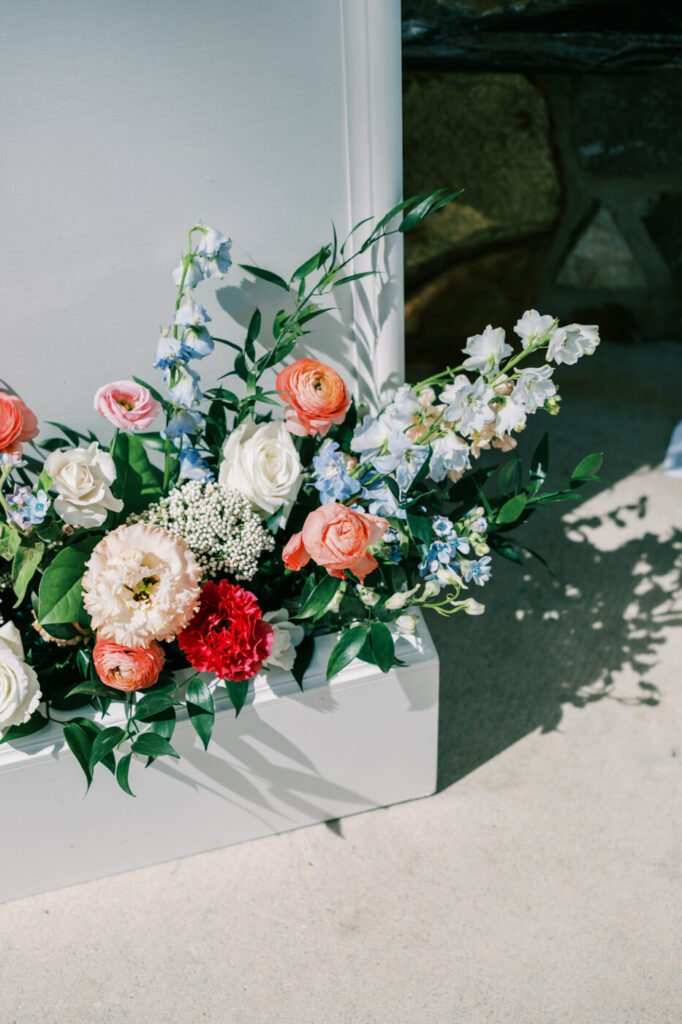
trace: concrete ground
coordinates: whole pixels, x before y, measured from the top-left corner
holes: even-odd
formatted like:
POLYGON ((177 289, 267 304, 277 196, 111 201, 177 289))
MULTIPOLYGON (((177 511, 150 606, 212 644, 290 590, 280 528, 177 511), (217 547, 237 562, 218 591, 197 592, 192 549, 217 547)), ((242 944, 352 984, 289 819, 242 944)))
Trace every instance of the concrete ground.
POLYGON ((578 506, 561 506, 525 528, 525 541, 548 557, 554 572, 497 561, 485 617, 432 624, 443 661, 439 792, 431 798, 0 906, 0 1021, 4 1024, 195 1024, 425 1024, 449 1022, 460 1024, 678 1024, 682 1019, 682 814, 679 780, 682 757, 682 594, 682 479, 665 478, 658 469, 672 426, 682 415, 682 347, 601 348, 595 357, 563 372, 564 411, 553 422, 553 471, 559 480, 585 453, 604 448, 606 487, 578 506))

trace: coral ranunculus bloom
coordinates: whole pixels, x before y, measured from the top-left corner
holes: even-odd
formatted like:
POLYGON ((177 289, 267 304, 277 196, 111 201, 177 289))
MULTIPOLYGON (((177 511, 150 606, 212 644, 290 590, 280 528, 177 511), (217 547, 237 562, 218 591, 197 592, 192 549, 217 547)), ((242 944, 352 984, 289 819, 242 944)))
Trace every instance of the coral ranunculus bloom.
POLYGON ((124 646, 104 638, 98 638, 93 650, 93 661, 97 672, 103 683, 115 689, 128 692, 146 689, 155 684, 165 661, 165 655, 160 645, 154 641, 146 648, 124 646))
POLYGON ((351 403, 345 383, 335 370, 313 358, 301 358, 278 373, 275 386, 283 400, 289 404, 286 414, 287 427, 293 433, 300 436, 318 434, 325 436, 333 424, 340 424, 344 420, 351 403))
POLYGON ((0 452, 13 451, 20 455, 19 445, 36 437, 39 431, 36 416, 18 396, 0 392, 0 452))
POLYGON ((311 558, 332 576, 343 578, 347 569, 353 572, 361 581, 379 565, 367 548, 380 540, 389 525, 386 519, 367 513, 355 511, 339 503, 329 502, 308 514, 301 532, 291 537, 283 550, 283 561, 287 568, 298 570, 306 565, 311 558))
POLYGON ((245 681, 255 676, 270 653, 273 642, 273 629, 263 618, 256 598, 252 593, 223 579, 216 583, 209 581, 202 586, 200 610, 178 636, 178 643, 192 667, 200 671, 213 672, 220 680, 245 681))

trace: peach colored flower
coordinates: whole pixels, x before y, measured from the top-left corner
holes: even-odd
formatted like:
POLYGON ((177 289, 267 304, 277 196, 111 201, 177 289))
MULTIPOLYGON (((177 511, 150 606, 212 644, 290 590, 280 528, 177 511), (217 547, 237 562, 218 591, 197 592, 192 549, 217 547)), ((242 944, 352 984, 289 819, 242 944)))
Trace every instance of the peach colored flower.
POLYGON ((35 415, 18 396, 0 392, 0 452, 11 451, 19 455, 21 454, 21 442, 29 441, 36 437, 38 433, 37 419, 35 415))
POLYGON ((129 431, 142 431, 147 430, 161 410, 161 404, 154 400, 148 388, 129 380, 111 382, 99 388, 94 397, 94 408, 117 428, 129 431))
POLYGON ((378 566, 377 560, 367 551, 368 547, 378 542, 389 525, 387 519, 366 513, 355 511, 339 503, 330 502, 311 512, 306 519, 301 532, 291 537, 283 551, 283 561, 287 568, 298 570, 305 566, 311 558, 326 569, 330 575, 343 579, 346 569, 352 571, 361 581, 378 566))
POLYGON ((145 689, 155 684, 165 661, 165 655, 160 645, 154 641, 146 648, 125 646, 108 639, 98 637, 92 653, 95 668, 102 682, 115 689, 128 692, 145 689))
POLYGON ((301 358, 278 373, 275 386, 280 395, 290 406, 285 413, 288 430, 299 436, 320 434, 325 437, 332 424, 340 424, 344 420, 351 403, 345 383, 336 371, 313 358, 301 358))

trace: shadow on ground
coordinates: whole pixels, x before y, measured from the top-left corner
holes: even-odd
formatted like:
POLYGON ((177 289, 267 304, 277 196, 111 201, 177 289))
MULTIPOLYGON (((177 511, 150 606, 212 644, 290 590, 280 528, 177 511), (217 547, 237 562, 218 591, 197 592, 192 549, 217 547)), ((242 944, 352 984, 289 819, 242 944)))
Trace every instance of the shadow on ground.
MULTIPOLYGON (((497 562, 496 591, 485 616, 451 623, 435 616, 428 621, 441 657, 441 693, 439 751, 439 790, 446 788, 533 730, 547 732, 559 728, 565 704, 582 707, 605 698, 643 706, 656 706, 662 698, 655 678, 663 628, 682 623, 682 609, 678 603, 682 565, 682 531, 677 529, 664 543, 653 533, 627 540, 613 550, 601 550, 588 540, 590 530, 602 524, 603 517, 586 517, 567 524, 555 521, 553 530, 543 523, 544 549, 555 574, 554 579, 541 568, 497 562)), ((608 513, 611 524, 627 533, 627 521, 630 516, 647 517, 646 500, 608 513)))

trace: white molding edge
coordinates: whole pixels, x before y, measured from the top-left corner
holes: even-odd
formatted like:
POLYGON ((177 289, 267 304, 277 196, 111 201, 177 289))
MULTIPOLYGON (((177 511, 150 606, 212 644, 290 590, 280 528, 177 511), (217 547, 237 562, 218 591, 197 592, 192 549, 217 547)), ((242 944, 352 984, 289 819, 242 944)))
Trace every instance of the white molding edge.
MULTIPOLYGON (((349 221, 352 225, 369 216, 380 216, 402 199, 402 120, 401 11, 400 0, 339 0, 342 55, 344 72, 349 221)), ((404 322, 403 244, 402 235, 393 235, 380 250, 358 261, 358 269, 380 268, 383 275, 367 285, 360 281, 352 284, 352 313, 359 395, 373 407, 383 403, 404 379, 404 322)))

